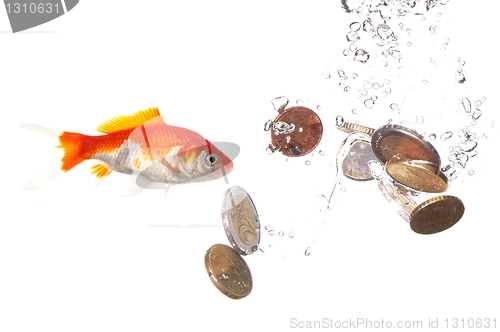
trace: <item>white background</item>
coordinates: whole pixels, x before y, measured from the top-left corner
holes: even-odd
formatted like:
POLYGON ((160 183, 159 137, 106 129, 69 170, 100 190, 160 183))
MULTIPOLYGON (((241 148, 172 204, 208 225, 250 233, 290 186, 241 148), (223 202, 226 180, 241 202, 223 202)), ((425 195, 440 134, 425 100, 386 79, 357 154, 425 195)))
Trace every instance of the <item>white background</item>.
MULTIPOLYGON (((241 3, 230 1, 157 2, 153 1, 81 1, 71 12, 49 23, 18 34, 11 34, 6 12, 0 11, 0 94, 3 190, 0 226, 0 331, 179 331, 184 330, 289 331, 291 318, 305 320, 366 318, 374 321, 423 320, 439 318, 441 328, 446 318, 495 318, 500 326, 499 260, 498 173, 498 132, 497 101, 499 73, 496 52, 498 3, 491 1, 453 1, 434 10, 443 14, 439 38, 449 37, 456 53, 466 60, 467 90, 452 83, 446 86, 449 95, 469 96, 472 101, 486 95, 481 124, 497 121, 478 146, 479 154, 469 165, 476 173, 453 182, 449 194, 461 197, 467 209, 460 223, 443 233, 427 236, 416 234, 385 202, 374 181, 361 183, 345 180, 346 189, 332 211, 321 216, 313 202, 317 194, 331 190, 335 175, 330 164, 345 135, 334 128, 334 117, 339 114, 375 127, 387 123, 386 111, 375 109, 353 119, 337 86, 336 70, 352 65, 360 76, 380 61, 371 59, 365 66, 351 63, 342 56, 348 24, 357 19, 343 12, 338 1, 269 1, 241 3), (180 186, 166 198, 156 189, 128 199, 119 194, 125 175, 112 174, 96 188, 87 163, 82 164, 38 191, 21 191, 22 183, 38 170, 58 162, 60 156, 51 138, 19 128, 22 123, 35 123, 57 129, 96 135, 95 127, 112 116, 127 115, 157 105, 167 123, 192 129, 210 140, 235 142, 242 148, 228 181, 180 186), (246 299, 232 300, 219 293, 205 273, 204 254, 213 243, 228 243, 219 219, 223 191, 230 185, 240 185, 252 196, 264 224, 276 231, 274 238, 264 233, 262 241, 267 251, 245 258, 253 274, 254 289, 246 299), (318 111, 325 128, 323 139, 315 155, 285 162, 282 155, 266 155, 269 133, 263 131, 264 122, 277 116, 270 101, 281 94, 289 97, 292 105, 299 98, 318 111), (321 73, 330 66, 333 78, 326 81, 321 73), (303 251, 309 246, 313 249, 307 258, 303 251), (287 237, 291 230, 297 235, 292 239, 287 237)), ((423 38, 405 52, 417 58, 426 52, 423 38)), ((442 121, 440 131, 452 130, 454 115, 442 121)), ((440 101, 457 108, 457 99, 440 101)), ((405 84, 419 86, 410 74, 405 84)), ((401 103, 402 97, 394 93, 394 102, 401 103)), ((423 103, 425 96, 412 101, 423 103)))

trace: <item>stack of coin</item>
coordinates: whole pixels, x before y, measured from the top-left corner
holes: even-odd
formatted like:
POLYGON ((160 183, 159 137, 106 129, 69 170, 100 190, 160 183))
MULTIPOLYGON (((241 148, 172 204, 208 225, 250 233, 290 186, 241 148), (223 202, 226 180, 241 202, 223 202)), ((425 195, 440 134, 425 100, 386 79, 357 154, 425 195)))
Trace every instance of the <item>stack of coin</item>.
POLYGON ((233 186, 224 192, 221 214, 224 228, 229 241, 232 247, 221 244, 217 244, 211 247, 207 252, 205 256, 205 264, 206 270, 211 280, 217 289, 222 293, 231 298, 236 299, 242 298, 250 294, 253 285, 252 278, 248 265, 240 255, 249 255, 256 252, 260 241, 260 224, 255 206, 252 200, 246 191, 237 186, 233 186))
POLYGON ((451 227, 461 219, 465 210, 463 203, 459 198, 452 196, 438 196, 427 200, 418 205, 408 193, 411 191, 433 193, 443 193, 448 189, 449 179, 440 171, 441 161, 436 149, 419 134, 413 130, 399 125, 385 125, 376 130, 355 124, 344 122, 338 125, 338 129, 350 133, 360 132, 371 136, 371 149, 373 154, 368 153, 366 146, 359 144, 352 145, 349 155, 343 160, 342 165, 343 174, 347 177, 354 180, 370 180, 374 177, 368 176, 369 162, 376 159, 384 166, 386 174, 391 178, 378 176, 379 188, 383 195, 403 219, 409 223, 412 230, 421 234, 431 234, 443 231, 451 227))

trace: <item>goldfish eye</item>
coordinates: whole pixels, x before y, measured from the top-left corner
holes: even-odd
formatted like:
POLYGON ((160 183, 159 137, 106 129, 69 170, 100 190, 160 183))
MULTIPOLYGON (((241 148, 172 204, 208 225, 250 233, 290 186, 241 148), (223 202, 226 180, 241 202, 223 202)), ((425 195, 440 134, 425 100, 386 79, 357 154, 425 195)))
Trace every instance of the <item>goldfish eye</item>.
POLYGON ((205 157, 205 161, 208 166, 216 166, 214 165, 218 164, 219 159, 217 155, 212 153, 210 154, 209 154, 205 157))

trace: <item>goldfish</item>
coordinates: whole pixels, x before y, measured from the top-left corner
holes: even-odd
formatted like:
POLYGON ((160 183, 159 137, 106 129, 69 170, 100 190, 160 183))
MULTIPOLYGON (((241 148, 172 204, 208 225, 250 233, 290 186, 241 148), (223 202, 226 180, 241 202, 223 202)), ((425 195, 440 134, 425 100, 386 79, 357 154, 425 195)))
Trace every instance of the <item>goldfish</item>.
MULTIPOLYGON (((94 160, 99 161, 91 167, 91 174, 100 179, 104 178, 113 172, 134 175, 137 188, 131 189, 130 196, 146 188, 155 188, 154 183, 175 185, 192 182, 199 182, 219 179, 232 171, 233 167, 233 161, 214 145, 199 134, 186 128, 167 125, 157 108, 149 108, 128 116, 117 116, 99 125, 96 130, 104 135, 91 136, 78 133, 63 131, 58 137, 59 143, 57 147, 62 149, 64 153, 61 161, 60 170, 65 173, 86 160, 94 160)), ((240 148, 234 143, 224 143, 232 148, 240 148)))

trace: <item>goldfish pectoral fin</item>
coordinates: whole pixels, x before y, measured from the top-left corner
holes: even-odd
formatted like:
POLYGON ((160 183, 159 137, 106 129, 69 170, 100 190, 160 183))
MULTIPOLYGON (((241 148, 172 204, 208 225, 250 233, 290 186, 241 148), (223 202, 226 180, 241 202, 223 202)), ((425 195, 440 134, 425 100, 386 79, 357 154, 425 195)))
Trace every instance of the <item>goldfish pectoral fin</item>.
POLYGON ((123 197, 130 197, 138 195, 140 193, 145 190, 145 188, 138 186, 136 182, 137 180, 137 175, 130 175, 128 178, 121 191, 123 197))
POLYGON ((44 186, 54 180, 61 175, 64 174, 64 171, 60 169, 60 165, 53 165, 40 170, 27 179, 22 188, 22 190, 32 190, 40 188, 44 186))
POLYGON ((107 176, 112 172, 106 165, 102 164, 96 164, 91 167, 92 172, 90 173, 96 176, 96 178, 103 178, 107 176))
POLYGON ((175 190, 176 186, 171 184, 169 185, 167 185, 163 193, 164 197, 168 197, 166 196, 171 195, 174 190, 175 190))

